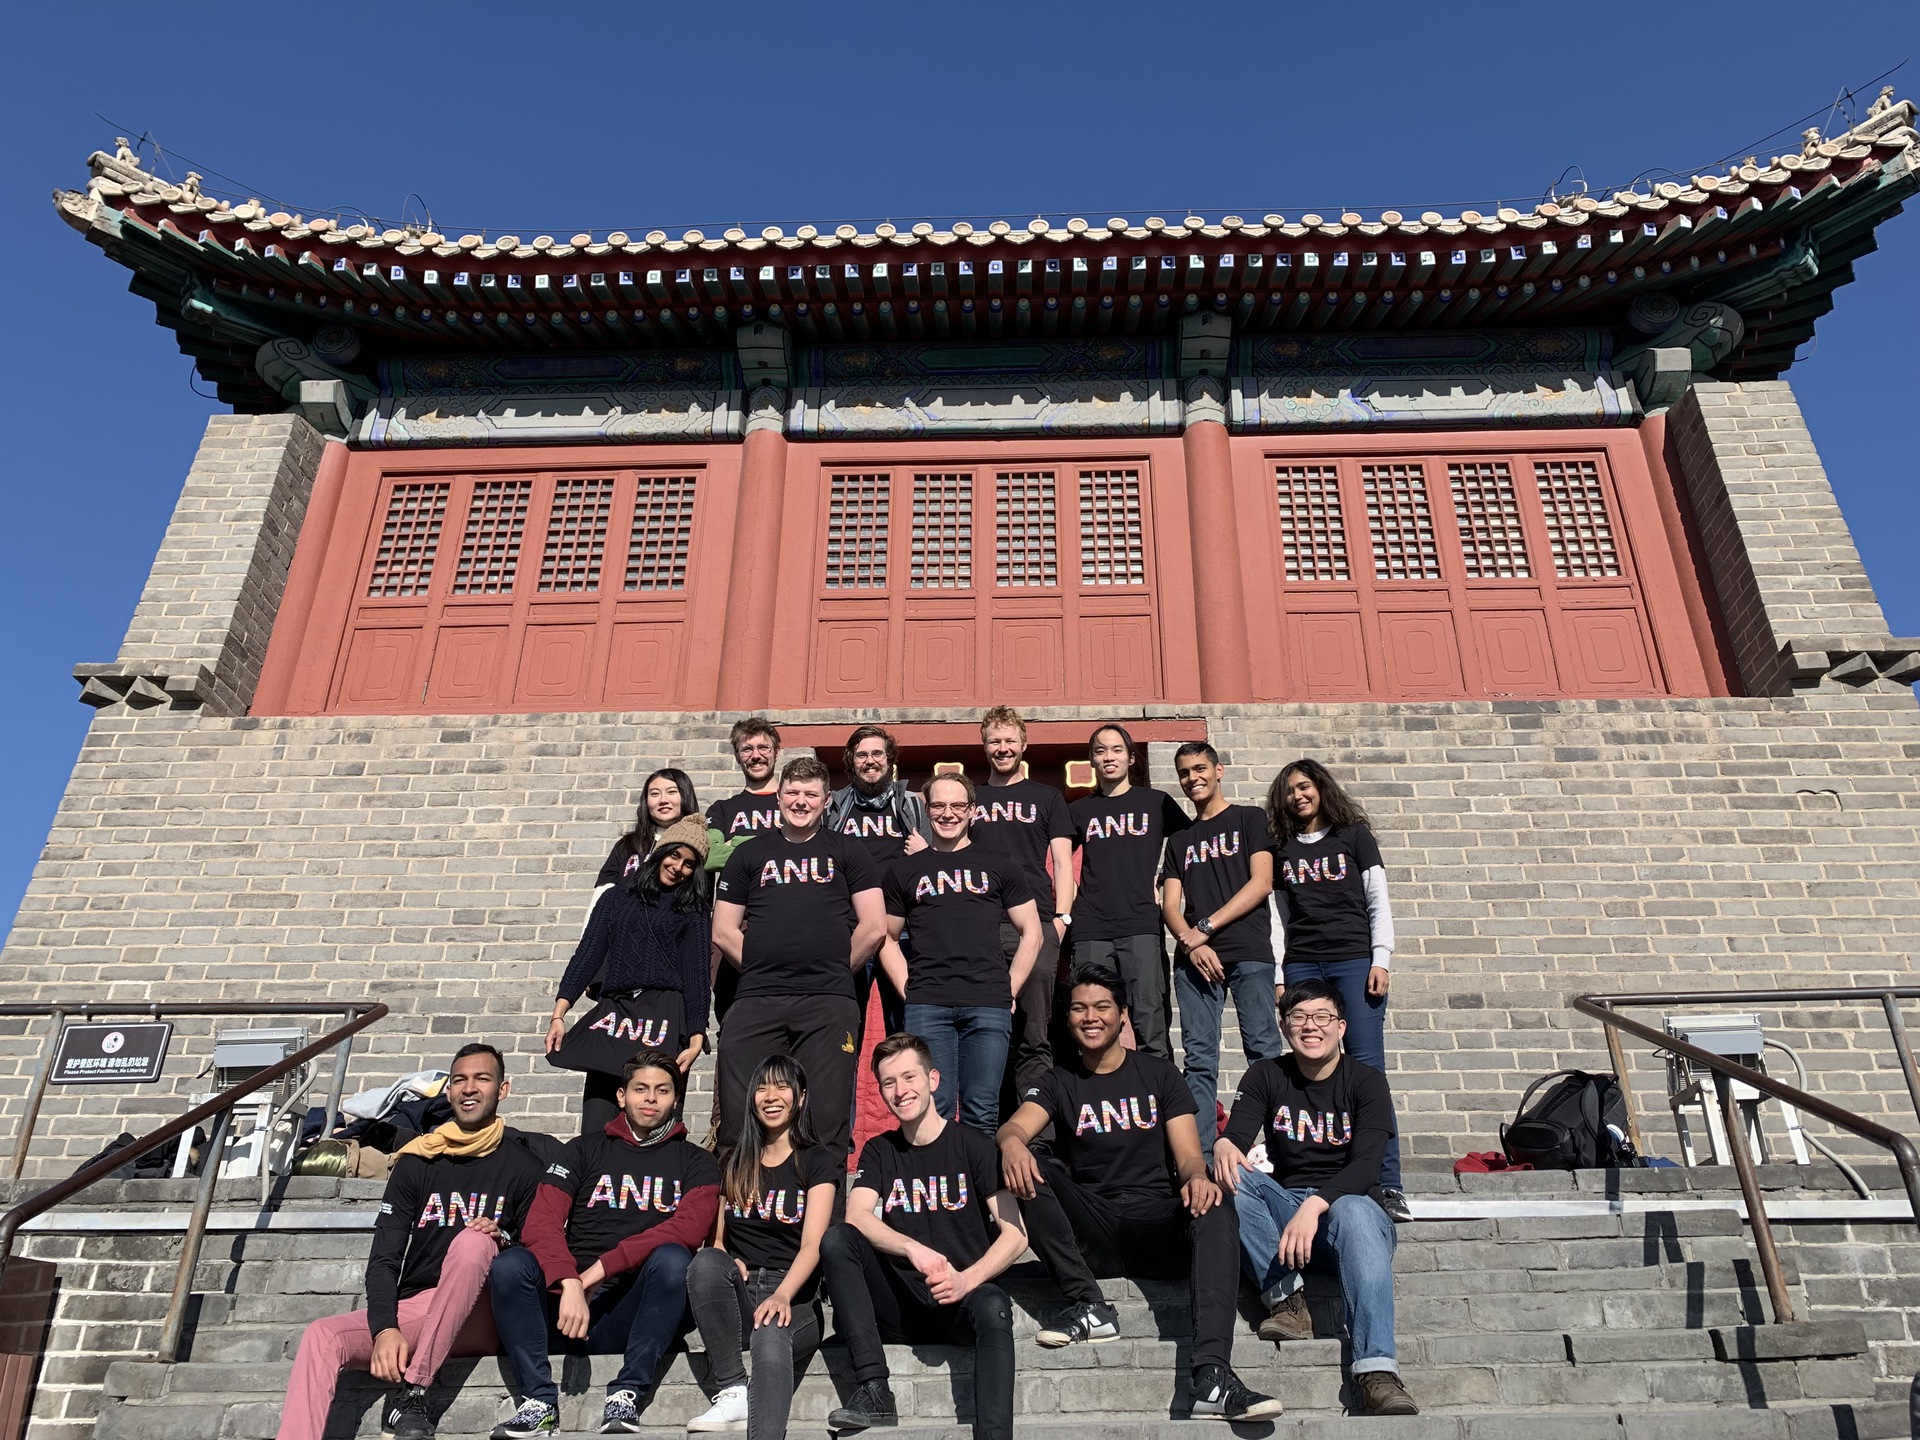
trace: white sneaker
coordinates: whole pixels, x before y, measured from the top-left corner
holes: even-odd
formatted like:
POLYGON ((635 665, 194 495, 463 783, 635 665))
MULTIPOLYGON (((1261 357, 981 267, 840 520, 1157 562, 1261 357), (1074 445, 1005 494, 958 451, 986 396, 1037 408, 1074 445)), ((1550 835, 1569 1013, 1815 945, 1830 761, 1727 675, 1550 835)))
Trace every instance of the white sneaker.
POLYGON ((723 1389, 715 1398, 710 1408, 687 1423, 687 1430, 694 1433, 741 1431, 746 1429, 748 1417, 748 1388, 742 1384, 723 1389))

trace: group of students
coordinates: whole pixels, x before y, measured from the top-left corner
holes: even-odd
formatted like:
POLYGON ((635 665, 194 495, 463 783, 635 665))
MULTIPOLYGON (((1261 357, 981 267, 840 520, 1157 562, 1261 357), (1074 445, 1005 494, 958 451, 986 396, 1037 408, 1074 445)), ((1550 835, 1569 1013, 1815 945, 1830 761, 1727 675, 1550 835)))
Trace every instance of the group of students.
POLYGON ((779 734, 757 717, 733 728, 745 789, 701 814, 684 773, 648 776, 636 825, 609 857, 587 928, 560 985, 547 1035, 548 1059, 585 1071, 581 1136, 565 1144, 505 1129, 496 1111, 509 1086, 498 1050, 470 1044, 455 1057, 446 1093, 455 1117, 401 1153, 378 1218, 364 1313, 317 1322, 302 1340, 280 1440, 318 1440, 339 1368, 363 1363, 396 1388, 382 1427, 397 1440, 432 1436, 424 1388, 448 1354, 503 1352, 522 1403, 495 1440, 528 1440, 558 1428, 552 1345, 626 1356, 606 1398, 601 1433, 631 1432, 689 1313, 704 1339, 709 1408, 688 1429, 784 1436, 796 1372, 823 1336, 822 1290, 851 1359, 855 1389, 827 1422, 838 1433, 897 1423, 883 1343, 952 1342, 974 1347, 975 1435, 1011 1436, 1015 1362, 1011 1303, 995 1279, 1031 1246, 1068 1301, 1040 1345, 1100 1344, 1119 1335, 1099 1277, 1189 1277, 1193 1300, 1189 1413, 1239 1422, 1278 1414, 1280 1402, 1248 1389, 1229 1364, 1240 1269, 1269 1307, 1259 1335, 1278 1342, 1312 1335, 1299 1275, 1314 1261, 1338 1268, 1352 1339, 1356 1408, 1366 1414, 1417 1414, 1397 1375, 1393 1336, 1393 1220, 1406 1218, 1381 1035, 1394 936, 1380 856, 1361 812, 1316 761, 1295 761, 1273 783, 1265 809, 1225 801, 1219 756, 1203 742, 1179 746, 1174 763, 1192 818, 1167 794, 1131 783, 1135 743, 1120 724, 1098 726, 1088 746, 1099 791, 1073 803, 1024 773, 1025 722, 1003 707, 983 717, 987 785, 942 772, 915 793, 896 777, 893 738, 863 726, 847 744, 850 784, 836 793, 813 755, 778 763, 779 734), (869 1140, 843 1188, 867 992, 877 983, 889 1033, 867 1059, 893 1127, 869 1140), (687 1073, 706 1048, 710 1009, 719 1017, 716 1154, 690 1140, 682 1112, 687 1073), (1231 995, 1250 1065, 1223 1129, 1216 1100, 1221 1024, 1231 995), (1185 1073, 1172 1064, 1165 930, 1173 935, 1185 1073), (569 1029, 567 1016, 592 988, 595 1006, 569 1029))

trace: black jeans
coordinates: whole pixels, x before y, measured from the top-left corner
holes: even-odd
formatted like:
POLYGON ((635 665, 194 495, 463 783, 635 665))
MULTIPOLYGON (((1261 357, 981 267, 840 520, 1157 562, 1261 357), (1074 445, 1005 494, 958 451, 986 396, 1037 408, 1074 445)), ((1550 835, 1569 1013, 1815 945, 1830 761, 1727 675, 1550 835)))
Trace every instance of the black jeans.
POLYGON ((598 1135, 622 1113, 616 1097, 622 1083, 617 1077, 598 1071, 585 1071, 581 1103, 581 1135, 598 1135))
POLYGON ((1100 1303, 1105 1299, 1095 1277, 1189 1278, 1193 1338, 1190 1365, 1229 1364, 1240 1274, 1238 1221, 1231 1194, 1196 1220, 1172 1193, 1164 1209, 1146 1213, 1118 1213, 1099 1195, 1074 1181, 1056 1156, 1036 1152, 1044 1181, 1034 1199, 1022 1202, 1030 1244, 1071 1303, 1100 1303))
MULTIPOLYGON (((1028 978, 1016 996, 1012 1043, 1009 1059, 1009 1085, 1003 1088, 1003 1119, 1019 1106, 1030 1090, 1039 1085, 1054 1064, 1053 1025, 1061 949, 1054 921, 1042 921, 1042 946, 1028 978)), ((1002 952, 1009 966, 1018 947, 1018 931, 1004 920, 1001 926, 1002 952)))
POLYGON ((746 1090, 754 1070, 769 1055, 786 1052, 801 1064, 809 1081, 809 1107, 814 1128, 822 1144, 844 1153, 851 1148, 851 1104, 861 1036, 860 1018, 853 1000, 842 995, 781 995, 748 996, 736 999, 723 1026, 717 1065, 721 1115, 720 1138, 722 1147, 735 1143, 746 1108, 752 1101, 746 1090))
POLYGON ((1169 967, 1163 936, 1157 932, 1112 939, 1075 939, 1073 946, 1073 964, 1094 964, 1117 973, 1128 991, 1128 1009, 1138 1049, 1171 1062, 1169 967))
POLYGON ((831 1226, 822 1242, 822 1265, 826 1287, 833 1304, 836 1331, 847 1345, 857 1384, 889 1378, 883 1343, 973 1345, 974 1353, 974 1440, 1011 1440, 1013 1429, 1014 1352, 1011 1306, 1007 1293, 995 1283, 983 1284, 954 1306, 936 1303, 919 1272, 883 1257, 850 1223, 831 1226))
POLYGON ((488 1290, 501 1347, 523 1397, 558 1405, 558 1389, 552 1377, 550 1349, 593 1354, 624 1353, 625 1362, 607 1391, 631 1390, 645 1403, 674 1340, 683 1332, 686 1315, 686 1275, 692 1256, 684 1246, 669 1244, 656 1247, 637 1270, 615 1277, 589 1300, 590 1326, 584 1342, 563 1338, 554 1325, 559 1297, 548 1290, 539 1264, 532 1252, 519 1245, 499 1253, 488 1275, 488 1290))
POLYGON ((753 1315, 759 1304, 771 1296, 785 1277, 785 1271, 754 1269, 743 1280, 735 1259, 723 1250, 707 1248, 694 1257, 686 1279, 694 1318, 704 1341, 708 1364, 705 1387, 711 1398, 730 1386, 749 1385, 749 1440, 784 1440, 797 1376, 820 1344, 823 1326, 817 1294, 793 1303, 791 1325, 753 1327, 753 1315), (741 1350, 750 1348, 752 1359, 751 1381, 740 1361, 741 1350))

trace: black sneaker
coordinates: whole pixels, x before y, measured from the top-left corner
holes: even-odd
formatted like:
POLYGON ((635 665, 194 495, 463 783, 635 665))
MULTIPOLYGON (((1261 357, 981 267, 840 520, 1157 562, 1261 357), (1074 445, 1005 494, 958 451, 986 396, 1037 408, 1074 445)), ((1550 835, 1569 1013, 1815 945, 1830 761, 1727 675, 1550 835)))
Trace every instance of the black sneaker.
POLYGON ((856 1432, 870 1428, 897 1426, 899 1422, 895 1400, 885 1379, 859 1383, 845 1406, 834 1409, 827 1418, 827 1428, 834 1433, 856 1432))
POLYGON ((1228 1366, 1210 1365, 1197 1369, 1193 1374, 1191 1418, 1239 1422, 1270 1418, 1282 1414, 1283 1407, 1280 1400, 1251 1391, 1228 1366))
POLYGON ((1413 1218, 1407 1199, 1403 1192, 1397 1188, 1379 1186, 1373 1188, 1369 1193, 1384 1212, 1397 1224, 1410 1223, 1413 1218))
POLYGON ((523 1401, 512 1417, 495 1426, 491 1433, 491 1440, 537 1440, 541 1437, 555 1434, 558 1430, 557 1407, 535 1399, 530 1398, 523 1401))
POLYGON ((638 1433, 642 1428, 635 1391, 623 1389, 609 1392, 604 1403, 602 1422, 598 1428, 600 1435, 638 1433))
POLYGON ((1042 1328, 1036 1334, 1037 1343, 1046 1348, 1058 1348, 1081 1342, 1100 1344, 1118 1339, 1118 1314, 1114 1306, 1105 1303, 1089 1302, 1068 1308, 1053 1326, 1042 1328))
POLYGON ((425 1386, 407 1386, 393 1393, 383 1410, 382 1423, 382 1434, 392 1440, 433 1440, 436 1430, 427 1410, 425 1386))

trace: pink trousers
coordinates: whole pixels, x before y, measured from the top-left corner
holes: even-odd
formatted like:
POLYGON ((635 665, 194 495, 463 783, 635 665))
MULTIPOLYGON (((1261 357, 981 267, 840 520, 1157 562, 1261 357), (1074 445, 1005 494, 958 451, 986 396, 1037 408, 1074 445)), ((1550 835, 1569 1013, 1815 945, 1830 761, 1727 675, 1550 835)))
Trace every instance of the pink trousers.
MULTIPOLYGON (((398 1326, 412 1353, 403 1377, 409 1385, 428 1385, 447 1356, 495 1354, 499 1348, 490 1305, 482 1302, 488 1273, 498 1249, 492 1237, 470 1229, 455 1237, 443 1262, 437 1287, 399 1301, 398 1326)), ((276 1440, 322 1440, 341 1369, 367 1367, 374 1347, 366 1310, 314 1321, 301 1337, 276 1440)))

